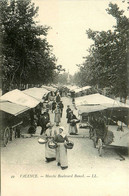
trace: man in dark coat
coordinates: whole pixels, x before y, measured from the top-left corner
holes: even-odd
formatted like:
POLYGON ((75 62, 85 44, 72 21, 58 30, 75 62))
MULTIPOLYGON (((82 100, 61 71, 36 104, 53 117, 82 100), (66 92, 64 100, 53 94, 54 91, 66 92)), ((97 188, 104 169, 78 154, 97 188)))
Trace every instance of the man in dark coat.
POLYGON ((68 124, 68 120, 70 115, 71 109, 69 105, 67 107, 66 114, 67 122, 68 124))
POLYGON ((50 121, 50 116, 47 110, 42 114, 41 113, 40 120, 40 125, 42 128, 40 135, 41 135, 46 131, 47 127, 46 126, 50 121))
POLYGON ((61 100, 59 103, 59 107, 61 111, 61 118, 62 116, 64 106, 61 100))
POLYGON ((77 118, 73 113, 73 111, 70 111, 70 114, 68 119, 69 127, 69 134, 72 135, 77 135, 77 131, 78 133, 76 122, 77 118))
POLYGON ((56 108, 56 102, 54 100, 52 103, 52 114, 53 112, 56 108))
POLYGON ((60 94, 58 93, 56 97, 56 101, 58 104, 61 100, 60 94))

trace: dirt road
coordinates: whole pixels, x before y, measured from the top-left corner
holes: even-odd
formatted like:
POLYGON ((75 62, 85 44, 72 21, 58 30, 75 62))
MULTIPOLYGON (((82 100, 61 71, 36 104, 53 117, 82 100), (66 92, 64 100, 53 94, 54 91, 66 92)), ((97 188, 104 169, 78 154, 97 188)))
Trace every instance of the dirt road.
MULTIPOLYGON (((63 171, 57 166, 55 161, 51 163, 46 163, 44 153, 45 155, 45 150, 44 145, 40 145, 37 141, 37 137, 27 138, 19 138, 8 144, 6 148, 1 148, 1 159, 2 167, 1 171, 2 177, 2 196, 40 196, 40 195, 44 196, 51 195, 56 196, 61 195, 70 196, 74 195, 75 196, 90 196, 94 195, 99 196, 122 196, 127 196, 129 192, 127 192, 129 184, 128 185, 129 177, 129 159, 127 155, 125 155, 125 161, 120 161, 121 159, 114 149, 108 148, 104 149, 103 157, 99 157, 97 150, 93 146, 93 142, 88 137, 88 130, 79 129, 79 135, 71 138, 74 143, 74 147, 72 150, 68 150, 68 159, 69 165, 68 169, 63 171)), ((65 117, 66 115, 65 111, 66 111, 67 104, 71 104, 71 99, 67 98, 62 98, 64 105, 65 106, 61 123, 61 126, 64 126, 67 131, 68 127, 65 117)), ((52 123, 54 120, 54 114, 50 113, 52 123)), ((73 113, 77 114, 76 109, 73 113)), ((54 127, 55 129, 58 127, 54 127)))

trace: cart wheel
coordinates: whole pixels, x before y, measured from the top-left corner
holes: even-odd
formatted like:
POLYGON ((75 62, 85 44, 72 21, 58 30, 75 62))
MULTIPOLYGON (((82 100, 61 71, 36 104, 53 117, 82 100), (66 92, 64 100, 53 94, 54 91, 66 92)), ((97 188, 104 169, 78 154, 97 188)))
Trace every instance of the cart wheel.
POLYGON ((6 146, 7 144, 8 143, 10 130, 8 126, 4 131, 3 140, 3 145, 6 146))
POLYGON ((102 141, 99 137, 98 142, 98 148, 99 156, 102 156, 102 146, 103 148, 102 143, 102 141))

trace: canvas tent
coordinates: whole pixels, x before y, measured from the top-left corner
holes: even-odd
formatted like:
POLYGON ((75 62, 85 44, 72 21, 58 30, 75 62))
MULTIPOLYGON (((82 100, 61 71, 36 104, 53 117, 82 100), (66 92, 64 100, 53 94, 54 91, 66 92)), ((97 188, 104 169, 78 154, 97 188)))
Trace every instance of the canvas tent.
POLYGON ((129 105, 125 104, 122 103, 118 101, 105 96, 101 95, 98 93, 94 94, 81 97, 75 99, 75 102, 76 106, 85 105, 101 105, 108 108, 116 107, 120 107, 129 108, 129 105))
POLYGON ((5 112, 13 115, 16 116, 30 109, 29 107, 20 105, 6 101, 2 101, 1 103, 0 101, 0 110, 4 111, 5 112))
POLYGON ((85 113, 88 113, 86 114, 99 111, 105 110, 107 107, 100 105, 98 105, 94 106, 96 105, 92 106, 87 106, 83 105, 85 106, 78 106, 78 114, 81 115, 85 113))
POLYGON ((74 89, 75 93, 79 93, 79 92, 87 90, 91 88, 91 86, 85 86, 85 87, 74 89))
POLYGON ((30 88, 23 91, 21 92, 25 93, 25 94, 30 96, 36 99, 41 102, 44 100, 42 100, 43 96, 47 95, 50 91, 46 89, 42 88, 37 88, 33 87, 35 88, 30 88))
POLYGON ((58 89, 56 88, 51 86, 47 86, 43 85, 41 87, 48 90, 49 91, 54 91, 54 92, 58 89))
POLYGON ((67 87, 70 91, 74 91, 76 89, 80 87, 77 86, 67 85, 67 87))
POLYGON ((1 96, 0 98, 1 102, 2 100, 5 101, 11 102, 19 105, 24 106, 31 108, 33 108, 37 106, 37 105, 41 102, 25 94, 21 91, 17 89, 14 90, 9 92, 1 96))

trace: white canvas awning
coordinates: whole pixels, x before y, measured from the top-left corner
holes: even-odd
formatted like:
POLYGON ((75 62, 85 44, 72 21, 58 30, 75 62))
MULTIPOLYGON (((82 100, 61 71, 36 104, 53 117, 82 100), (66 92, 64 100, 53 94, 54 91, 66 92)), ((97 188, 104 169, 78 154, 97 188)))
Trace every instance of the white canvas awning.
POLYGON ((59 87, 57 85, 53 84, 51 84, 51 86, 57 89, 59 87))
POLYGON ((40 102, 37 100, 25 94, 21 91, 17 89, 14 90, 9 92, 0 97, 0 100, 7 101, 20 105, 30 107, 28 108, 33 108, 37 106, 40 102))
POLYGON ((80 87, 76 86, 67 85, 67 87, 70 91, 74 91, 76 89, 80 87))
POLYGON ((42 88, 30 88, 28 89, 27 89, 21 92, 25 93, 25 94, 30 96, 36 99, 41 102, 44 100, 42 100, 43 96, 47 95, 50 91, 46 89, 42 88))
POLYGON ((108 108, 116 107, 120 107, 129 108, 129 105, 125 104, 122 103, 118 101, 105 96, 101 95, 98 93, 96 94, 94 94, 81 97, 76 98, 75 101, 76 106, 85 105, 102 105, 108 108))
POLYGON ((99 111, 102 111, 108 107, 105 107, 101 105, 95 105, 93 106, 89 105, 91 106, 87 106, 83 105, 85 106, 78 106, 78 114, 81 115, 85 113, 88 113, 86 114, 99 111))
POLYGON ((58 89, 51 86, 47 86, 43 85, 41 87, 48 90, 49 91, 54 91, 54 92, 58 89))
POLYGON ((16 116, 30 109, 31 108, 25 107, 27 106, 22 106, 17 104, 6 101, 2 102, 0 102, 0 110, 4 111, 5 112, 13 115, 16 116))
POLYGON ((86 86, 84 87, 75 89, 75 91, 74 89, 75 93, 80 93, 78 92, 84 91, 91 88, 91 86, 86 86))

